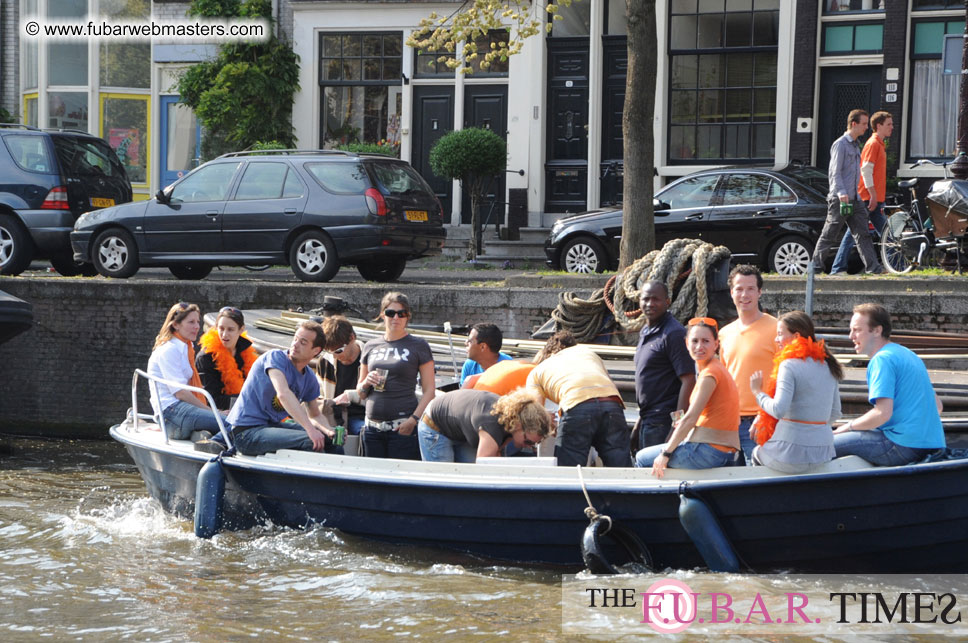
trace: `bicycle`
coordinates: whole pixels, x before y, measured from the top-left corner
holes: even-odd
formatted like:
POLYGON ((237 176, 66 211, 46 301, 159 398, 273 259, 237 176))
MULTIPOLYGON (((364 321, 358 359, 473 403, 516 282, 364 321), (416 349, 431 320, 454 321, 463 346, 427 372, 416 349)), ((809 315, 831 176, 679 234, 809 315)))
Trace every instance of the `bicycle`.
MULTIPOLYGON (((916 193, 918 178, 913 178, 898 182, 899 187, 910 191, 911 197, 910 211, 898 205, 893 214, 889 215, 882 234, 880 249, 882 263, 887 270, 896 274, 906 274, 916 267, 939 267, 948 248, 946 243, 940 245, 934 236, 932 220, 924 215, 916 193)), ((922 158, 915 163, 914 168, 927 164, 943 167, 945 179, 949 179, 948 162, 940 163, 922 158)))

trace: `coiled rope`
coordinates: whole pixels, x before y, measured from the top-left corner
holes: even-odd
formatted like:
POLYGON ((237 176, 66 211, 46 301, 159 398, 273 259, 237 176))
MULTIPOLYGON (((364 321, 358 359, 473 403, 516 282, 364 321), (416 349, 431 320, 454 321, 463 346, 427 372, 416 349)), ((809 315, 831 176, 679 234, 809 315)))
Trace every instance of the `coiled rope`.
POLYGON ((569 330, 580 343, 590 341, 601 333, 606 314, 611 312, 617 326, 624 332, 637 332, 645 325, 645 319, 637 305, 642 287, 647 281, 660 281, 665 284, 673 301, 670 312, 683 323, 691 317, 707 315, 709 302, 706 279, 708 268, 731 256, 726 246, 717 246, 694 239, 675 239, 665 244, 662 249, 652 251, 632 263, 621 273, 609 279, 604 288, 596 290, 588 299, 582 299, 570 292, 559 293, 558 305, 551 315, 557 330, 569 330))

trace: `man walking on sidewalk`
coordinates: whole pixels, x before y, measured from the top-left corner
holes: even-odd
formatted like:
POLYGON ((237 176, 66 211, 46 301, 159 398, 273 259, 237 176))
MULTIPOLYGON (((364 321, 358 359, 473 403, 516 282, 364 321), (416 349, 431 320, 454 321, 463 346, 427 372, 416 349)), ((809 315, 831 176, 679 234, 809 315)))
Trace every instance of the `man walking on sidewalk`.
POLYGON ((816 271, 822 273, 826 255, 841 236, 846 223, 858 248, 867 273, 883 273, 884 269, 876 258, 872 241, 868 230, 869 222, 866 206, 857 199, 857 187, 860 180, 860 151, 855 140, 867 131, 869 118, 866 110, 854 109, 848 115, 848 130, 831 145, 828 173, 829 183, 827 218, 812 257, 816 271))
MULTIPOLYGON (((885 144, 885 139, 891 136, 893 129, 893 118, 888 112, 878 111, 869 119, 874 133, 864 146, 861 156, 861 182, 858 186, 858 193, 861 200, 865 202, 871 222, 882 235, 886 220, 883 210, 886 193, 886 184, 887 162, 885 144)), ((852 235, 844 234, 832 267, 831 274, 846 272, 849 254, 855 245, 852 235)))

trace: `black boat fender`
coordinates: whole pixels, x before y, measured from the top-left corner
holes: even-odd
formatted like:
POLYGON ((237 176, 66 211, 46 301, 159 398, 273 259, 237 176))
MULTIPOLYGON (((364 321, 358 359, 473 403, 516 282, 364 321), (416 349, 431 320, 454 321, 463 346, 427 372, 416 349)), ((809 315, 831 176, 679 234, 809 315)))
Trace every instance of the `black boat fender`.
POLYGON ((581 544, 582 556, 587 569, 594 574, 607 574, 612 575, 620 573, 609 561, 603 552, 602 539, 607 537, 620 547, 630 562, 640 564, 650 571, 654 569, 653 560, 645 543, 632 531, 614 521, 607 515, 599 514, 592 504, 585 485, 581 466, 577 465, 578 473, 582 491, 588 504, 584 512, 591 522, 584 531, 581 544))
POLYGON ((689 488, 687 482, 680 485, 680 496, 679 517, 681 525, 698 550, 710 570, 714 572, 739 572, 740 563, 736 553, 712 509, 689 488))
POLYGON ((197 538, 211 538, 220 531, 222 525, 224 496, 226 476, 221 460, 222 453, 204 464, 199 472, 196 483, 196 492, 194 518, 194 531, 197 538))

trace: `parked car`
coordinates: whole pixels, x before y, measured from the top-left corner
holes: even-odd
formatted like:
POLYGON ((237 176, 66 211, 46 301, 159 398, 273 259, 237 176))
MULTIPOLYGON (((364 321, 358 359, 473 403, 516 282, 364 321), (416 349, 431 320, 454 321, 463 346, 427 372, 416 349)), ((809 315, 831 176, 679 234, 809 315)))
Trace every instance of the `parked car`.
MULTIPOLYGON (((656 248, 675 238, 693 238, 728 247, 732 253, 734 261, 761 265, 765 269, 783 274, 801 274, 805 272, 826 217, 826 175, 812 168, 797 165, 778 169, 735 167, 697 172, 672 182, 657 193, 654 203, 656 248)), ((545 244, 548 265, 556 269, 578 273, 600 272, 617 268, 622 227, 622 209, 607 209, 584 213, 562 219, 555 223, 545 244)))
POLYGON ((70 237, 76 261, 90 261, 101 275, 127 279, 142 266, 165 266, 179 279, 202 279, 217 265, 289 264, 295 275, 303 281, 322 282, 330 280, 342 265, 356 265, 361 275, 368 280, 393 281, 401 275, 408 259, 440 254, 445 240, 442 205, 422 177, 405 161, 378 155, 363 155, 337 151, 307 151, 286 150, 230 153, 204 164, 160 192, 151 200, 92 212, 79 218, 70 237))
POLYGON ((55 269, 63 275, 94 274, 93 266, 75 263, 69 237, 77 218, 88 211, 132 201, 132 188, 125 171, 113 149, 101 138, 75 130, 43 130, 18 124, 0 124, 0 270, 0 274, 17 275, 24 271, 35 258, 48 258, 55 269))

